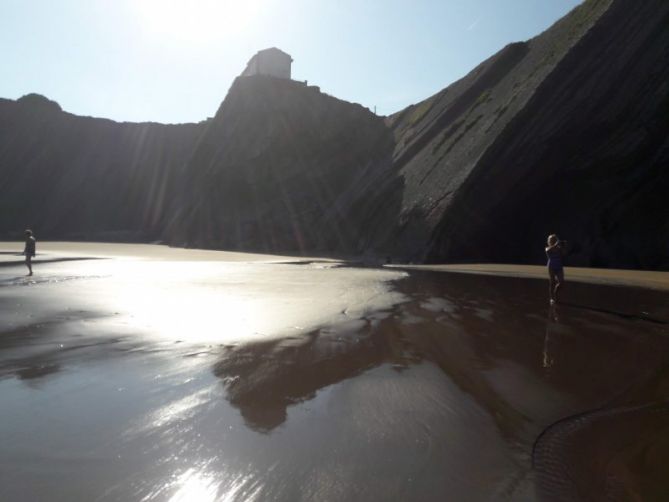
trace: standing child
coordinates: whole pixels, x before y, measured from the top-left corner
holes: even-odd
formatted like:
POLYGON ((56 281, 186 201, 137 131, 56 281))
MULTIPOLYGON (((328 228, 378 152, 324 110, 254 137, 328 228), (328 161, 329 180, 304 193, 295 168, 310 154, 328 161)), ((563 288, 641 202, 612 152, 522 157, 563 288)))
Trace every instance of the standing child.
POLYGON ((565 252, 567 241, 560 241, 557 235, 551 234, 548 238, 545 250, 548 260, 547 264, 549 277, 549 283, 550 305, 557 303, 559 290, 564 282, 564 278, 563 263, 562 259, 565 252))
POLYGON ((32 266, 32 257, 34 257, 36 253, 35 251, 36 247, 36 241, 31 230, 27 229, 25 232, 25 246, 23 254, 25 255, 25 262, 27 267, 29 271, 28 275, 31 276, 33 275, 32 266))

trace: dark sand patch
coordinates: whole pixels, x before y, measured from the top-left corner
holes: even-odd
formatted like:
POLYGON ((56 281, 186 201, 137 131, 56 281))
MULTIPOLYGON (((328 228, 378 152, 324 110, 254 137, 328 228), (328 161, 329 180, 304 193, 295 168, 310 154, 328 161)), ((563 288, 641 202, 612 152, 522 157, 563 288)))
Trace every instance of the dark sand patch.
MULTIPOLYGON (((575 267, 565 267, 565 275, 567 282, 572 281, 617 286, 640 287, 660 290, 664 291, 669 290, 669 272, 587 268, 575 267)), ((440 272, 478 274, 535 279, 547 279, 546 266, 494 264, 460 264, 438 265, 399 265, 386 265, 387 267, 411 270, 426 270, 440 272)))

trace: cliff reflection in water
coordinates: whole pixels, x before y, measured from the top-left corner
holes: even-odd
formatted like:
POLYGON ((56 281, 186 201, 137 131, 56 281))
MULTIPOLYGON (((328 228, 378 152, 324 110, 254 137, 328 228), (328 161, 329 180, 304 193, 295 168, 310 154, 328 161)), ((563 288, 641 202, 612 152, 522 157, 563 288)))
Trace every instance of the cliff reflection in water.
POLYGON ((642 367, 652 368, 662 363, 667 344, 657 343, 656 335, 664 328, 640 321, 629 322, 635 311, 648 310, 667 315, 660 295, 642 290, 628 290, 628 297, 621 301, 617 288, 570 283, 568 295, 577 303, 549 310, 545 295, 545 282, 496 277, 418 272, 396 283, 396 289, 412 300, 366 318, 352 328, 331 327, 313 331, 307 336, 244 344, 226 350, 214 367, 213 372, 223 380, 230 403, 239 409, 249 427, 267 433, 286 421, 288 406, 313 399, 320 389, 357 376, 377 366, 390 365, 399 371, 412 365, 428 363, 436 366, 490 413, 505 436, 529 442, 537 429, 555 417, 583 407, 592 408, 601 406, 630 386, 642 383, 649 375, 640 368, 639 361, 646 361, 642 367), (608 314, 598 311, 597 305, 606 306, 608 314))

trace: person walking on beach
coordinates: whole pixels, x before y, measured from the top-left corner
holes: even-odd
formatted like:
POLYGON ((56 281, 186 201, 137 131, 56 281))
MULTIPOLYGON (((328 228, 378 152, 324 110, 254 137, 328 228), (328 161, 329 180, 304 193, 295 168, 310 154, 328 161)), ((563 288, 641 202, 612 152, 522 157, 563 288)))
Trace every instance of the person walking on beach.
POLYGON ((545 250, 548 260, 547 264, 549 277, 549 284, 550 304, 553 305, 558 302, 558 294, 560 289, 564 282, 563 260, 562 259, 565 252, 567 241, 561 241, 555 233, 548 236, 546 249, 545 250))
POLYGON ((35 255, 36 244, 36 240, 33 235, 33 232, 28 228, 25 232, 25 246, 23 254, 25 255, 25 262, 27 267, 29 271, 28 275, 31 276, 33 275, 32 266, 32 259, 35 255))

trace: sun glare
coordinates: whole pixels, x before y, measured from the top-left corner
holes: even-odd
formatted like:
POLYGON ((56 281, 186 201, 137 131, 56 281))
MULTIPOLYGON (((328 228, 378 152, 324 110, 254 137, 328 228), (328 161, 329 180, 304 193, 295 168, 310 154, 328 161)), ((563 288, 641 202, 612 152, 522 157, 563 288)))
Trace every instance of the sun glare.
POLYGON ((258 13, 260 6, 260 1, 228 0, 136 0, 133 4, 138 9, 142 24, 146 30, 164 37, 168 37, 186 42, 206 42, 236 34, 248 28, 258 13))
POLYGON ((208 477, 198 473, 194 469, 190 469, 179 477, 177 483, 179 487, 176 493, 170 498, 170 502, 207 502, 216 500, 218 484, 212 477, 208 477))

